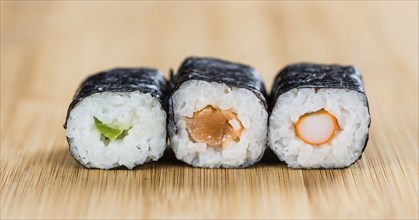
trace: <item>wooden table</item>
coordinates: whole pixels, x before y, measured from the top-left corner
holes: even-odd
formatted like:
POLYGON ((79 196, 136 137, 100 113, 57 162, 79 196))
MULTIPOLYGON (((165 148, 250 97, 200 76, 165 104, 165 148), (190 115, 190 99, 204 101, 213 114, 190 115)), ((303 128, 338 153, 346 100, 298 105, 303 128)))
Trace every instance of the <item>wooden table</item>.
POLYGON ((250 218, 418 218, 418 2, 253 2, 123 2, 75 1, 15 2, 1 1, 1 218, 250 218), (289 169, 268 152, 260 163, 248 169, 203 169, 193 168, 177 161, 169 149, 161 160, 132 170, 87 170, 78 165, 69 154, 63 124, 67 107, 79 83, 89 74, 114 67, 139 66, 159 67, 168 77, 168 69, 175 68, 188 55, 213 56, 249 64, 261 72, 268 88, 279 69, 290 63, 304 61, 331 63, 354 64, 362 70, 370 103, 372 122, 369 142, 363 158, 352 167, 340 170, 305 170, 289 169))

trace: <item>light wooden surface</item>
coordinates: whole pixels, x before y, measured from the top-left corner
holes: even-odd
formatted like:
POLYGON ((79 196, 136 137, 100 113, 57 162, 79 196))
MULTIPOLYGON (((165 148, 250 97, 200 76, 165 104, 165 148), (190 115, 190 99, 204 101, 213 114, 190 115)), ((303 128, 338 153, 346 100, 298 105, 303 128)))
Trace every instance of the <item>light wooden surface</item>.
POLYGON ((265 218, 418 218, 418 2, 220 2, 83 2, 79 1, 11 2, 1 1, 1 218, 265 218), (292 170, 281 163, 269 152, 257 166, 246 169, 195 169, 177 161, 169 150, 160 161, 131 170, 87 170, 78 165, 68 153, 63 124, 67 107, 78 85, 88 74, 118 66, 145 66, 158 67, 167 74, 170 68, 177 68, 184 56, 203 55, 219 57, 252 65, 261 72, 269 90, 275 73, 286 64, 303 61, 350 64, 358 66, 362 71, 370 104, 372 119, 369 142, 363 158, 351 168, 340 170, 292 170))

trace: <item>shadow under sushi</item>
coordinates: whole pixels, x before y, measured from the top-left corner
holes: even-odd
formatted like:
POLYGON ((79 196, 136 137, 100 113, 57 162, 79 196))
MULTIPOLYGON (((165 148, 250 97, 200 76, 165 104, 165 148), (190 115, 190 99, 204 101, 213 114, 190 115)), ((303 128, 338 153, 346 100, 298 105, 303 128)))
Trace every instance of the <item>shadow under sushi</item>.
MULTIPOLYGON (((71 155, 67 146, 59 145, 61 146, 56 146, 50 151, 39 151, 32 155, 28 156, 26 162, 32 166, 45 166, 51 168, 55 168, 59 167, 62 169, 72 170, 76 169, 97 170, 101 169, 86 168, 77 162, 71 155)), ((152 169, 168 167, 177 167, 194 168, 194 167, 184 162, 177 159, 173 151, 170 147, 167 147, 162 157, 157 161, 151 161, 133 168, 132 170, 137 170, 152 169)), ((263 156, 260 161, 253 165, 248 167, 240 168, 232 168, 234 169, 238 169, 255 168, 267 166, 275 166, 286 167, 286 164, 280 161, 273 151, 271 149, 267 148, 263 156)), ((130 170, 123 166, 119 166, 121 167, 114 168, 109 170, 130 170)))
POLYGON ((279 164, 285 165, 285 163, 281 162, 272 150, 268 147, 267 148, 263 156, 259 162, 255 164, 257 165, 255 166, 260 165, 268 165, 266 166, 275 165, 281 165, 279 164))

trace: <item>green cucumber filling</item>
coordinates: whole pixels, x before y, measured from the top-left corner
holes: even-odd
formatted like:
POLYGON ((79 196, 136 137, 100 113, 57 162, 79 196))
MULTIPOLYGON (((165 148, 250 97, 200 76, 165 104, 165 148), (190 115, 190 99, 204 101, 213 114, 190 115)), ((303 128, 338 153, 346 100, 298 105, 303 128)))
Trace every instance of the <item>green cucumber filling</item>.
POLYGON ((101 133, 102 136, 111 141, 115 140, 116 139, 121 139, 125 137, 127 135, 128 131, 130 128, 123 130, 116 128, 110 125, 105 124, 95 117, 94 118, 95 126, 97 130, 101 133))

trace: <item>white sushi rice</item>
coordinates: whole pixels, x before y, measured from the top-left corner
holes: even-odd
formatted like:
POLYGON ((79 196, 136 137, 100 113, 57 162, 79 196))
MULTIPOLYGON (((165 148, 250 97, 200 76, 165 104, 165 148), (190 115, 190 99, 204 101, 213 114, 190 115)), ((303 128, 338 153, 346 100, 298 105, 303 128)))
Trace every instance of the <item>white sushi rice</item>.
POLYGON ((278 99, 275 105, 269 120, 269 145, 279 158, 287 163, 289 167, 298 168, 340 168, 349 166, 353 163, 361 156, 368 133, 368 128, 370 121, 366 99, 365 95, 355 91, 343 89, 317 89, 305 89, 293 89, 281 95, 278 99), (318 146, 314 146, 306 143, 296 136, 295 129, 295 125, 301 115, 312 112, 315 112, 323 108, 336 117, 340 128, 331 141, 325 144, 318 146))
POLYGON ((70 145, 70 150, 75 159, 88 168, 94 168, 107 169, 124 166, 130 169, 151 160, 157 160, 162 156, 166 146, 166 113, 158 100, 147 93, 136 92, 122 92, 114 93, 106 92, 94 94, 85 98, 76 105, 71 111, 68 119, 66 132, 70 145), (102 141, 100 132, 96 129, 93 116, 105 124, 110 124, 121 129, 126 129, 130 128, 127 135, 122 139, 116 139, 106 144, 102 141))
MULTIPOLYGON (((170 120, 169 129, 171 140, 171 145, 177 158, 193 166, 214 168, 225 167, 243 167, 248 166, 260 160, 264 152, 266 143, 268 114, 260 100, 250 91, 242 88, 230 87, 224 84, 194 80, 190 80, 181 85, 171 98, 172 110, 174 113, 174 121, 170 120), (238 142, 230 141, 223 147, 216 147, 210 146, 205 143, 196 143, 189 138, 189 134, 186 128, 185 117, 191 118, 194 113, 206 107, 208 105, 224 110, 230 110, 236 113, 240 121, 244 127, 238 142)), ((228 121, 234 129, 240 126, 238 121, 234 120, 228 121)))

